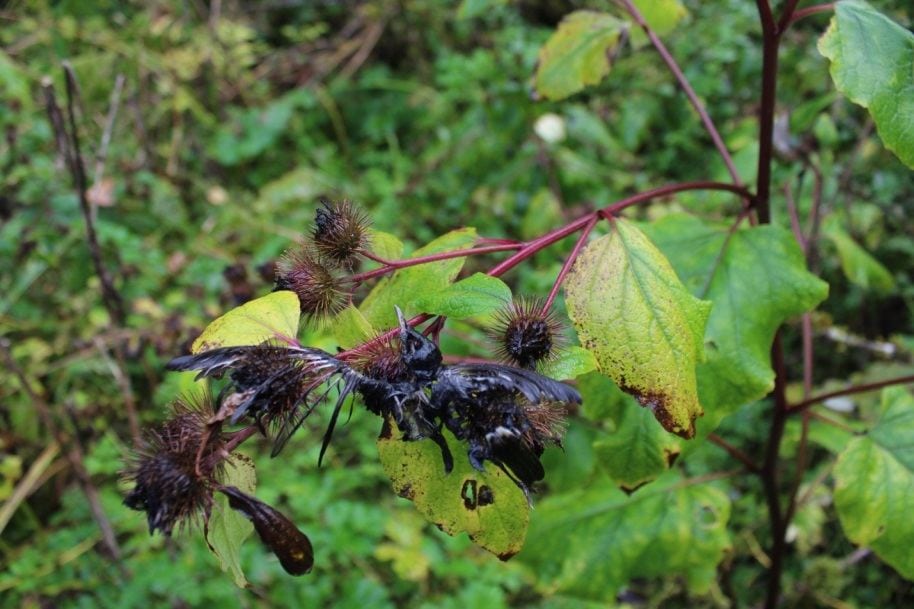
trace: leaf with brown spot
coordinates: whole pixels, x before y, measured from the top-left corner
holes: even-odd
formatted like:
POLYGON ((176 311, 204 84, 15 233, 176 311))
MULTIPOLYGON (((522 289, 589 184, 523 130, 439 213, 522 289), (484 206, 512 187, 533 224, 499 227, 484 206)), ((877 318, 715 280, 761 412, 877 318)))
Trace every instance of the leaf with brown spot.
POLYGON ((397 494, 412 501, 418 510, 428 520, 450 535, 466 532, 474 543, 505 560, 518 552, 523 545, 529 520, 530 507, 524 494, 501 469, 487 462, 483 473, 470 466, 466 453, 466 446, 457 441, 449 432, 443 431, 454 459, 454 469, 445 474, 440 447, 432 440, 402 441, 402 433, 386 421, 377 442, 382 466, 397 494))
POLYGON ((610 233, 591 242, 583 251, 565 282, 566 298, 569 315, 583 345, 595 354, 599 370, 650 410, 666 430, 690 439, 695 433, 694 420, 703 413, 698 397, 695 368, 704 358, 703 335, 711 304, 693 297, 680 281, 667 260, 642 232, 625 220, 617 219, 612 222, 610 233))

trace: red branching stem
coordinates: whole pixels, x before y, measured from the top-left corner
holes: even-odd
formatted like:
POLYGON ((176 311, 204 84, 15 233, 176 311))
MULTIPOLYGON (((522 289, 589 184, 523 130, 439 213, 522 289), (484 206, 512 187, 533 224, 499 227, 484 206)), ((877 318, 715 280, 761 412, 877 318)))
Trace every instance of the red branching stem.
POLYGON ((868 392, 891 386, 909 384, 914 384, 914 375, 909 375, 876 382, 857 385, 834 391, 825 393, 807 398, 800 402, 789 407, 788 412, 791 415, 800 413, 816 404, 832 398, 868 392))
POLYGON ((583 229, 581 234, 572 251, 565 261, 560 271, 557 276, 549 294, 541 309, 542 315, 546 315, 551 307, 557 295, 561 285, 580 253, 586 243, 588 237, 599 219, 598 215, 594 215, 591 220, 583 229))
POLYGON ((396 261, 392 261, 379 256, 368 250, 359 250, 359 254, 365 258, 386 266, 391 266, 396 264, 396 261))
POLYGON ((802 338, 803 360, 803 395, 804 399, 808 398, 812 392, 813 378, 814 353, 812 317, 810 313, 805 313, 802 317, 802 338))
POLYGON ((720 249, 708 274, 704 285, 700 293, 698 294, 699 298, 705 298, 710 290, 715 276, 719 268, 722 263, 728 247, 732 239, 739 227, 746 218, 752 219, 752 206, 745 206, 741 212, 733 222, 728 230, 720 249))
POLYGON ((811 420, 813 419, 833 427, 852 433, 858 433, 855 429, 843 422, 826 416, 819 412, 813 409, 807 409, 804 413, 804 418, 807 414, 811 420))
POLYGON ((769 516, 772 539, 772 546, 769 555, 771 559, 765 605, 765 609, 775 609, 780 595, 780 582, 786 550, 786 542, 785 535, 788 522, 782 509, 779 488, 780 477, 778 467, 779 452, 789 412, 786 397, 786 369, 780 332, 775 335, 771 351, 773 367, 775 371, 774 406, 764 461, 759 474, 763 484, 769 516))
POLYGON ((698 114, 704 126, 721 156, 734 184, 742 187, 742 182, 732 158, 715 125, 688 80, 675 60, 659 38, 646 22, 640 12, 630 0, 621 0, 626 10, 644 31, 688 98, 691 104, 698 114))
POLYGON ((769 0, 756 0, 757 7, 764 35, 767 36, 777 36, 776 24, 774 20, 774 16, 772 12, 769 0))
POLYGON ((488 275, 499 276, 546 247, 580 230, 586 226, 595 214, 607 218, 630 206, 646 202, 653 199, 678 192, 693 190, 719 190, 732 192, 744 198, 753 199, 751 193, 742 186, 714 181, 697 181, 691 182, 675 183, 636 194, 618 201, 575 220, 567 225, 528 242, 517 252, 489 271, 488 275))
POLYGON ((785 5, 777 24, 777 30, 780 35, 785 30, 793 15, 796 9, 796 6, 799 2, 799 0, 788 0, 785 5))
POLYGON ((477 246, 490 245, 512 245, 521 246, 524 244, 522 242, 515 240, 502 238, 480 237, 477 240, 477 246))
POLYGON ((473 255, 522 249, 523 244, 512 242, 494 245, 442 252, 414 258, 390 261, 362 252, 365 256, 384 265, 383 267, 348 277, 347 281, 358 283, 393 272, 399 269, 437 261, 445 260, 473 255))
POLYGON ((789 182, 784 185, 783 189, 788 211, 791 226, 795 239, 805 254, 808 250, 808 246, 807 241, 803 234, 800 222, 797 208, 789 182))
MULTIPOLYGON (((615 202, 596 211, 588 213, 566 225, 527 242, 490 246, 498 251, 519 250, 512 255, 488 271, 488 275, 498 277, 552 244, 592 224, 595 219, 611 217, 627 207, 679 192, 694 190, 717 190, 731 192, 751 201, 754 197, 746 188, 738 185, 712 181, 697 181, 672 184, 639 193, 615 202)), ((444 259, 464 256, 470 253, 479 253, 488 248, 475 248, 470 250, 452 251, 425 257, 396 261, 404 267, 444 259)), ((396 336, 398 330, 394 328, 374 338, 370 341, 353 350, 346 351, 337 356, 344 360, 356 350, 371 346, 396 336)), ((430 319, 432 316, 424 314, 410 319, 408 323, 413 327, 430 319)), ((367 273, 363 273, 360 280, 364 281, 367 273)))
POLYGON ((834 3, 822 3, 824 4, 815 5, 797 10, 793 13, 786 24, 782 29, 787 29, 799 21, 807 17, 818 14, 834 12, 834 3))
POLYGON ((746 453, 731 444, 715 433, 710 433, 707 440, 724 449, 729 455, 742 463, 750 472, 757 473, 760 468, 746 453))
POLYGON ((585 215, 566 225, 528 242, 517 252, 488 271, 487 275, 497 277, 503 274, 521 262, 529 258, 539 251, 579 230, 590 222, 595 212, 585 215))
MULTIPOLYGON (((808 444, 811 410, 807 409, 803 414, 800 439, 798 445, 794 478, 789 498, 788 507, 786 511, 785 524, 789 524, 795 513, 797 502, 797 498, 804 474, 809 464, 808 444)), ((813 375, 813 357, 812 322, 810 313, 805 313, 802 318, 803 373, 803 393, 804 399, 809 397, 812 391, 813 375)))

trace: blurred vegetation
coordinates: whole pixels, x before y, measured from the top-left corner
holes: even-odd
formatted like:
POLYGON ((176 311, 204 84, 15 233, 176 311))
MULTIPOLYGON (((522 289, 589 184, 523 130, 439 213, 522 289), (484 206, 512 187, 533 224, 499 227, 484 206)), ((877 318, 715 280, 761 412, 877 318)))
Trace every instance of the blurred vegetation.
MULTIPOLYGON (((460 538, 447 538, 392 492, 377 460, 375 419, 356 416, 340 431, 321 471, 316 466, 322 420, 301 431, 278 462, 258 453, 259 495, 294 518, 319 550, 315 571, 301 579, 286 576, 273 557, 252 541, 242 551, 251 590, 238 590, 210 556, 201 536, 148 537, 143 515, 124 509, 118 475, 137 427, 161 420, 166 406, 189 382, 162 369, 208 322, 228 308, 271 289, 274 260, 308 228, 319 196, 352 199, 368 209, 376 228, 396 234, 415 247, 450 229, 470 225, 488 237, 530 238, 583 210, 669 181, 728 178, 700 124, 651 49, 621 54, 609 81, 560 103, 535 100, 530 91, 538 51, 564 13, 585 5, 575 0, 466 0, 452 7, 435 0, 397 0, 77 2, 14 1, 0 8, 0 167, 0 335, 8 356, 0 373, 0 500, 12 504, 13 487, 26 488, 0 538, 0 598, 3 606, 107 607, 190 606, 434 607, 585 606, 581 600, 550 595, 526 561, 501 562, 460 538), (75 106, 103 258, 128 309, 124 325, 113 323, 101 300, 77 197, 47 116, 44 78, 65 101, 62 61, 71 62, 79 87, 75 106), (85 498, 94 488, 121 555, 114 560, 85 498), (547 112, 561 117, 565 137, 549 143, 535 135, 534 124, 547 112), (56 441, 40 418, 46 409, 60 434, 56 441)), ((911 370, 914 341, 914 184, 909 170, 880 145, 864 110, 836 97, 815 44, 827 17, 805 19, 785 38, 779 85, 783 139, 773 184, 795 183, 803 155, 816 157, 830 234, 810 265, 832 288, 815 321, 825 347, 816 350, 816 383, 879 379, 911 370), (881 270, 850 273, 844 234, 870 254, 881 270)), ((755 4, 688 1, 689 19, 665 38, 728 141, 743 176, 751 182, 755 166, 760 48, 755 4)), ((855 549, 841 534, 826 486, 799 511, 784 587, 788 606, 900 606, 912 585, 855 549)), ((764 504, 754 479, 722 486, 734 502, 729 527, 733 545, 710 592, 693 595, 678 576, 633 581, 619 601, 634 606, 726 606, 728 597, 746 605, 762 597, 759 530, 765 527, 764 504)), ((555 493, 601 481, 590 445, 600 429, 573 419, 565 452, 548 455, 548 484, 555 493)), ((736 203, 729 195, 691 193, 632 214, 646 220, 683 207, 713 219, 733 216, 736 203)), ((508 278, 517 293, 546 294, 562 262, 562 251, 550 251, 508 278)), ((725 420, 719 434, 762 451, 761 409, 748 407, 725 420)), ((733 468, 724 452, 706 443, 687 457, 692 474, 733 468)), ((914 8, 898 0, 874 4, 910 28, 914 8)), ((818 461, 839 438, 814 438, 811 473, 829 475, 818 461)), ((812 172, 807 170, 797 202, 803 218, 812 203, 812 172)), ((446 351, 487 355, 446 332, 446 351)), ((785 199, 778 188, 773 204, 776 221, 788 227, 785 199)), ((785 334, 790 353, 799 353, 795 327, 785 334)), ((314 327, 311 341, 329 350, 334 346, 314 327)))

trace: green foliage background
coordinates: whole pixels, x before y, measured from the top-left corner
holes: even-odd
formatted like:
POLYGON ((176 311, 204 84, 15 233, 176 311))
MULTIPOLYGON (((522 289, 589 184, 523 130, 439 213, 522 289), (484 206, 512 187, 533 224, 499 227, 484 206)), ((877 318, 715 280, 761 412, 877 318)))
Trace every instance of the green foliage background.
MULTIPOLYGON (((242 548, 242 566, 252 589, 239 590, 211 557, 200 534, 148 537, 143 516, 124 508, 118 474, 132 442, 124 404, 132 401, 144 426, 162 419, 166 406, 191 380, 162 370, 215 316, 270 287, 268 266, 308 228, 319 195, 352 199, 368 209, 376 229, 396 234, 412 251, 451 229, 471 225, 483 236, 530 239, 585 210, 670 181, 728 178, 696 117, 651 49, 620 54, 607 81, 562 101, 535 100, 531 94, 537 55, 562 16, 576 8, 607 10, 609 2, 465 0, 454 7, 432 0, 258 3, 157 1, 153 2, 21 2, 0 8, 0 129, 0 331, 33 394, 50 405, 66 434, 77 438, 124 556, 112 565, 81 489, 62 454, 43 452, 53 441, 40 424, 34 399, 8 365, 0 371, 0 501, 7 501, 33 462, 43 463, 28 500, 19 505, 0 537, 0 602, 3 606, 116 607, 181 606, 488 607, 580 607, 621 590, 620 605, 710 606, 757 602, 763 590, 764 502, 755 479, 735 477, 684 487, 672 473, 625 500, 611 432, 644 426, 624 413, 622 393, 596 375, 580 380, 586 408, 572 421, 564 451, 546 455, 548 489, 532 517, 527 550, 508 564, 434 528, 390 489, 373 444, 379 421, 357 414, 338 433, 321 471, 315 466, 324 420, 309 420, 278 461, 257 450, 258 497, 284 510, 312 539, 317 555, 314 573, 291 579, 254 539, 242 548), (113 328, 100 298, 75 191, 56 150, 39 83, 48 76, 62 99, 61 61, 70 60, 80 83, 80 137, 88 159, 98 152, 116 76, 126 79, 100 183, 97 227, 106 262, 130 311, 125 328, 113 328), (607 511, 591 534, 606 542, 599 554, 566 542, 567 511, 591 504, 607 511), (561 115, 565 139, 549 144, 533 135, 536 120, 549 111, 561 115), (702 531, 664 529, 666 512, 693 519, 702 531), (594 570, 568 573, 563 553, 576 551, 594 570), (612 530, 622 512, 630 514, 626 530, 612 530), (697 569, 689 552, 705 556, 697 569)), ((909 170, 881 145, 865 110, 837 96, 816 45, 828 17, 806 19, 788 34, 782 51, 779 96, 786 127, 783 155, 775 162, 775 185, 794 179, 799 166, 792 150, 812 151, 825 178, 826 241, 809 266, 832 286, 814 321, 821 333, 836 331, 863 341, 827 342, 817 351, 815 384, 824 388, 911 373, 914 344, 914 184, 909 170), (865 346, 876 341, 894 345, 889 357, 865 346)), ((843 535, 833 504, 830 462, 850 441, 855 452, 871 449, 844 428, 813 427, 808 500, 799 508, 784 585, 789 606, 900 606, 912 586, 874 557, 860 555, 843 535)), ((724 134, 743 176, 751 182, 755 169, 760 51, 754 2, 686 2, 690 15, 665 38, 724 134)), ((647 222, 684 208, 711 221, 733 217, 737 206, 731 195, 686 193, 631 215, 647 222)), ((756 402, 723 419, 717 433, 756 454, 763 450, 765 408, 756 402)), ((506 277, 516 294, 547 294, 571 242, 506 277)), ((739 466, 707 442, 692 446, 676 473, 697 478, 739 466)), ((853 431, 881 416, 879 400, 867 395, 852 414, 823 411, 853 431)), ((442 337, 447 353, 486 356, 469 326, 442 337)), ((914 16, 908 2, 872 3, 908 28, 914 16)), ((336 346, 327 332, 314 326, 306 340, 330 351, 336 346)), ((662 246, 664 230, 681 221, 671 217, 645 230, 662 246)), ((797 202, 803 218, 813 200, 808 176, 797 202)), ((773 200, 775 222, 789 228, 784 197, 773 200)), ((790 421, 784 457, 796 450, 799 422, 790 421)), ((799 334, 794 324, 784 334, 789 353, 798 353, 799 334)), ((675 269, 689 288, 687 266, 675 269)), ((471 258, 468 272, 486 268, 471 258)))

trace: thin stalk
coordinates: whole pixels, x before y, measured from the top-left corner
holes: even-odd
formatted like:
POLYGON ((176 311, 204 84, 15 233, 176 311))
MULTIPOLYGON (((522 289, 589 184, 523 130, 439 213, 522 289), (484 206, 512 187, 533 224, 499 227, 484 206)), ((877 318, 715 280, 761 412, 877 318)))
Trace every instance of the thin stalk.
POLYGON ((555 299, 562 283, 573 265, 584 246, 589 235, 599 219, 599 216, 594 216, 588 224, 583 229, 581 234, 572 251, 566 259, 561 269, 556 278, 549 294, 541 309, 543 315, 547 314, 555 299))
POLYGON ((789 20, 782 29, 787 29, 802 19, 813 15, 830 12, 834 12, 834 3, 822 3, 824 4, 815 5, 797 10, 792 14, 789 20))
POLYGON ((792 415, 801 413, 810 407, 816 404, 832 398, 868 392, 895 385, 910 384, 914 384, 914 375, 909 375, 876 382, 863 384, 853 386, 840 390, 825 393, 811 397, 789 407, 788 414, 792 415))
POLYGON ((499 244, 438 253, 414 258, 391 261, 378 257, 366 252, 361 253, 366 257, 386 266, 350 276, 346 280, 354 283, 358 283, 393 272, 400 269, 432 262, 488 253, 517 250, 523 247, 523 244, 511 243, 499 244))
POLYGON ((721 157, 734 184, 742 186, 742 181, 739 175, 734 162, 713 121, 695 92, 690 83, 668 50, 656 34, 646 22, 640 12, 631 0, 620 0, 629 14, 644 31, 668 68, 672 73, 691 104, 698 114, 714 145, 721 157))
POLYGON ((710 433, 707 438, 709 441, 722 448, 732 457, 738 460, 752 473, 758 473, 760 470, 759 466, 744 452, 740 449, 726 441, 725 439, 715 433, 710 433))
MULTIPOLYGON (((737 185, 712 181, 698 181, 672 184, 639 193, 622 199, 593 212, 588 213, 564 226, 554 230, 528 242, 512 242, 488 247, 500 251, 519 250, 487 272, 492 276, 499 276, 556 242, 586 227, 600 217, 609 218, 626 208, 656 198, 684 191, 697 190, 713 190, 728 191, 750 200, 754 197, 746 188, 737 185)), ((464 256, 474 253, 481 253, 489 248, 478 247, 473 249, 442 253, 424 257, 393 261, 401 268, 432 261, 464 256)), ((343 359, 363 349, 394 337, 399 331, 394 327, 355 349, 344 352, 337 356, 343 359)), ((408 323, 413 327, 426 321, 433 316, 423 314, 410 319, 408 323)), ((359 280, 364 281, 369 273, 373 273, 382 269, 361 274, 359 280)))

